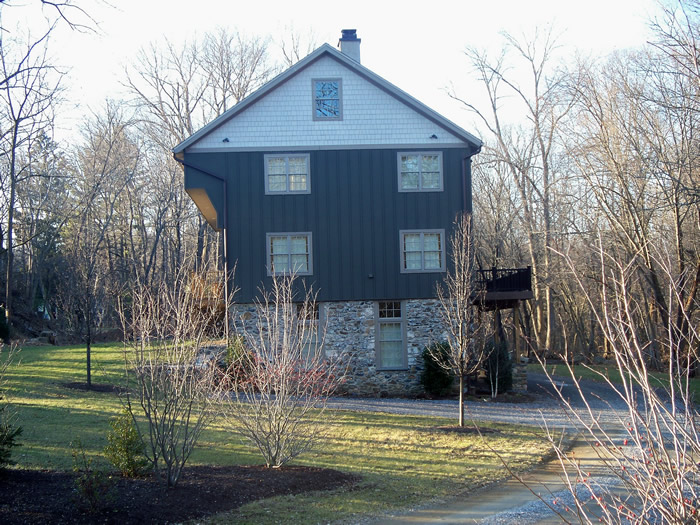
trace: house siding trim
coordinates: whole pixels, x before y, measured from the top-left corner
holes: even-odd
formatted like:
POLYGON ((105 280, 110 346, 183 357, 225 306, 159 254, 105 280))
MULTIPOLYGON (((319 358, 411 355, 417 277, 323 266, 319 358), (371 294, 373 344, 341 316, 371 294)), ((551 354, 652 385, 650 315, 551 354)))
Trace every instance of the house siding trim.
POLYGON ((289 153, 319 151, 348 150, 382 150, 386 149, 407 150, 415 150, 419 151, 428 147, 435 149, 464 149, 464 144, 458 143, 440 143, 422 144, 417 143, 413 144, 341 144, 319 145, 295 146, 285 146, 283 149, 278 146, 256 147, 230 147, 210 148, 192 153, 238 153, 253 152, 274 153, 283 150, 289 153))

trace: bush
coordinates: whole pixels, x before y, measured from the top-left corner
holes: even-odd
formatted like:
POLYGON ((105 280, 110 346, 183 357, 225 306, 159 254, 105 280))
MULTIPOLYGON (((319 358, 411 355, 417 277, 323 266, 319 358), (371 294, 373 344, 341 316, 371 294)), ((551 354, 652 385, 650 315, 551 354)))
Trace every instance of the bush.
MULTIPOLYGON (((22 432, 22 427, 15 425, 16 414, 6 400, 4 392, 5 388, 5 373, 7 369, 11 364, 15 355, 16 349, 12 347, 3 357, 4 346, 0 341, 0 468, 14 463, 11 459, 11 453, 13 447, 19 446, 17 439, 22 432)), ((4 319, 4 310, 0 309, 0 318, 4 319)))
POLYGON ((251 359, 251 351, 246 344, 246 338, 240 335, 233 335, 228 343, 224 357, 224 369, 227 375, 236 382, 241 382, 246 380, 253 370, 250 365, 251 359))
POLYGON ((507 343, 503 342, 489 342, 487 348, 487 352, 488 357, 485 363, 486 367, 487 378, 491 387, 492 397, 496 397, 498 393, 503 393, 508 391, 512 388, 513 376, 513 370, 511 358, 507 343))
POLYGON ((424 363, 424 368, 421 377, 421 383, 428 394, 439 396, 449 393, 453 384, 454 378, 450 371, 441 366, 440 362, 445 363, 449 362, 448 358, 450 351, 449 343, 443 342, 441 343, 436 343, 424 349, 421 355, 424 363))
POLYGON ((0 305, 0 342, 5 342, 3 343, 9 344, 10 336, 10 331, 8 322, 6 317, 5 308, 0 305))
MULTIPOLYGON (((0 468, 14 463, 11 459, 12 448, 20 445, 16 440, 22 432, 22 426, 14 426, 12 414, 8 414, 8 404, 2 404, 0 407, 0 468)), ((0 394, 0 403, 5 403, 2 398, 0 394)))
POLYGON ((145 447, 129 411, 125 408, 119 416, 113 417, 110 421, 111 429, 107 436, 108 444, 104 450, 105 455, 109 462, 125 477, 136 477, 144 475, 148 470, 149 462, 145 455, 145 447))
POLYGON ((92 463, 92 458, 88 458, 84 448, 79 439, 71 444, 73 463, 73 470, 77 476, 75 480, 76 490, 79 501, 85 505, 90 512, 97 512, 110 502, 113 498, 113 487, 111 478, 102 470, 93 468, 92 463))

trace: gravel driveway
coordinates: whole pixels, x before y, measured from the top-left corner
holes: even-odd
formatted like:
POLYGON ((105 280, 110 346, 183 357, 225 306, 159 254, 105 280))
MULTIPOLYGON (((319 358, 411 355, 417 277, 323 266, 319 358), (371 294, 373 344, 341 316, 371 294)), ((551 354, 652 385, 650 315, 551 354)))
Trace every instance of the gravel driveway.
MULTIPOLYGON (((486 395, 482 400, 465 402, 465 417, 477 421, 490 421, 541 426, 546 422, 548 427, 565 428, 571 424, 554 388, 560 389, 565 398, 569 399, 572 407, 580 411, 586 408, 578 392, 571 383, 563 378, 555 378, 555 384, 551 383, 544 374, 528 374, 528 392, 534 395, 535 400, 531 402, 517 403, 494 402, 486 395)), ((329 401, 329 408, 364 411, 433 416, 451 418, 458 418, 458 401, 453 399, 441 400, 408 399, 400 398, 370 398, 336 397, 329 401)), ((589 381, 582 381, 581 386, 595 416, 606 422, 606 426, 616 426, 625 416, 625 406, 614 392, 606 385, 589 381)))

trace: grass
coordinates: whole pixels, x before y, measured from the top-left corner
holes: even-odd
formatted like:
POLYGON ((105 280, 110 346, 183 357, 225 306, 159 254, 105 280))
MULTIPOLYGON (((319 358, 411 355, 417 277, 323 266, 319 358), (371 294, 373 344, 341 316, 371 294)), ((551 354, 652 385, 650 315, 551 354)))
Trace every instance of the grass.
MULTIPOLYGON (((573 366, 573 371, 574 377, 599 382, 605 382, 605 378, 609 379, 612 384, 622 384, 622 379, 620 371, 614 361, 608 364, 594 365, 588 365, 578 364, 573 366)), ((571 373, 565 364, 560 363, 556 364, 546 364, 547 370, 550 374, 566 377, 571 377, 571 373)), ((669 383, 668 373, 656 371, 650 371, 649 376, 661 387, 667 387, 669 383)), ((700 378, 689 378, 689 390, 694 399, 700 399, 700 378)), ((527 368, 529 373, 543 373, 542 366, 538 363, 530 363, 527 368)))
MULTIPOLYGON (((209 518, 209 523, 279 523, 279 516, 285 516, 284 522, 313 523, 356 519, 360 516, 374 515, 448 497, 506 477, 507 473, 498 455, 516 470, 526 469, 538 463, 548 451, 548 445, 532 428, 483 424, 484 436, 441 431, 438 427, 455 424, 454 420, 400 415, 339 411, 329 416, 327 434, 321 446, 301 457, 297 463, 356 473, 360 480, 354 489, 271 498, 246 505, 237 511, 209 518)), ((85 348, 79 347, 25 347, 19 354, 20 363, 8 368, 6 388, 24 431, 21 437, 22 446, 14 451, 13 457, 21 468, 69 470, 72 464, 70 443, 78 437, 97 465, 107 463, 102 455, 111 416, 117 415, 122 406, 116 394, 70 389, 65 384, 85 381, 85 348)), ((190 464, 261 464, 261 458, 252 447, 218 422, 203 432, 199 445, 191 459, 190 464)), ((93 347, 93 383, 119 385, 122 375, 121 344, 93 347)))

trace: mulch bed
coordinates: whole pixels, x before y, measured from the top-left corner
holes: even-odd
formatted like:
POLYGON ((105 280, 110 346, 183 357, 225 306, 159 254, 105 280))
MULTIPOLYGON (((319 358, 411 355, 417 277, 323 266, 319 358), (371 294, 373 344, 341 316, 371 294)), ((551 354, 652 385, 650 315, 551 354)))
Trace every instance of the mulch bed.
POLYGON ((272 496, 334 489, 357 482, 357 477, 333 470, 299 466, 270 469, 260 466, 192 466, 184 469, 181 479, 175 488, 167 489, 164 482, 153 478, 133 479, 114 477, 110 497, 97 512, 90 512, 77 496, 74 473, 12 469, 0 470, 0 524, 83 524, 102 523, 127 524, 136 523, 153 524, 175 523, 235 509, 248 502, 272 496))
POLYGON ((453 433, 473 435, 491 434, 502 433, 496 429, 484 428, 476 428, 472 426, 440 426, 435 428, 436 430, 447 433, 453 433))
POLYGON ((71 382, 67 383, 62 383, 61 386, 65 388, 76 390, 97 392, 106 393, 112 393, 110 392, 119 393, 120 391, 120 387, 116 385, 92 383, 92 384, 89 388, 86 382, 71 382))

